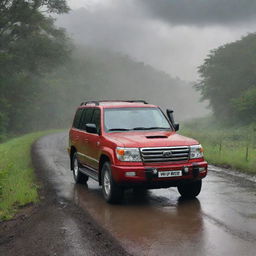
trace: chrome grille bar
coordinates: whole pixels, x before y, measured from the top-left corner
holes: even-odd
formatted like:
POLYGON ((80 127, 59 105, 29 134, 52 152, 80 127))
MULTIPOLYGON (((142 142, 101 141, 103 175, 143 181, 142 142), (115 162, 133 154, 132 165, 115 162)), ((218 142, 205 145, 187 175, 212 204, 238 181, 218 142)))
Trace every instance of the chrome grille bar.
POLYGON ((156 163, 157 162, 166 162, 187 161, 189 158, 189 147, 187 146, 178 146, 176 147, 165 147, 145 148, 141 148, 140 150, 143 162, 149 163, 152 162, 156 163))

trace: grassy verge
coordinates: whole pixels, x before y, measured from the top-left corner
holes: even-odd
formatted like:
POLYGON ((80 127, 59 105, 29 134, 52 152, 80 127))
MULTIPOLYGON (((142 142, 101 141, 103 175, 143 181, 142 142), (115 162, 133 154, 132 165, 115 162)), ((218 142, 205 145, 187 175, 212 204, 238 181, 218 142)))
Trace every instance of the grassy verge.
POLYGON ((180 133, 186 136, 195 138, 203 145, 205 152, 205 157, 208 162, 212 164, 219 165, 236 169, 252 174, 256 174, 256 130, 254 125, 245 127, 231 128, 227 128, 219 127, 205 119, 201 119, 189 123, 183 124, 183 128, 180 133))
POLYGON ((40 137, 54 131, 43 131, 45 132, 40 132, 28 134, 21 137, 15 138, 8 141, 4 143, 0 144, 0 220, 4 220, 12 218, 19 207, 21 207, 31 203, 34 203, 38 201, 38 194, 37 190, 38 188, 35 179, 34 171, 32 167, 31 162, 30 152, 31 146, 36 139, 40 137))

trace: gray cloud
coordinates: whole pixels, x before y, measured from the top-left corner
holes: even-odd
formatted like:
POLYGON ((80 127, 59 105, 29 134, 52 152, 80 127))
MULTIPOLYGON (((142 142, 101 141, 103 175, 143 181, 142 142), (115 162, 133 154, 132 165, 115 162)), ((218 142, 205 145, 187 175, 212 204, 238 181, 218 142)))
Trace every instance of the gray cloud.
POLYGON ((146 10, 151 17, 163 20, 172 24, 186 24, 203 26, 206 25, 228 25, 236 23, 241 23, 251 21, 256 19, 256 0, 136 0, 137 4, 142 8, 146 10))
MULTIPOLYGON (((163 70, 174 77, 178 75, 181 79, 188 80, 193 80, 197 79, 197 68, 203 61, 211 49, 215 48, 221 45, 238 39, 247 33, 255 31, 255 27, 253 23, 249 23, 238 26, 226 26, 216 25, 200 27, 188 24, 187 25, 177 24, 175 26, 163 21, 157 16, 149 15, 149 10, 144 5, 140 5, 142 0, 97 0, 97 4, 92 5, 92 8, 83 8, 74 10, 68 14, 58 17, 58 21, 59 25, 65 27, 77 43, 108 49, 126 54, 137 60, 153 66, 158 69, 163 70)), ((82 5, 88 1, 79 0, 82 5)), ((161 4, 162 0, 155 0, 155 2, 161 4)), ((152 0, 147 0, 150 5, 152 0)), ((189 0, 192 2, 200 0, 189 0)))

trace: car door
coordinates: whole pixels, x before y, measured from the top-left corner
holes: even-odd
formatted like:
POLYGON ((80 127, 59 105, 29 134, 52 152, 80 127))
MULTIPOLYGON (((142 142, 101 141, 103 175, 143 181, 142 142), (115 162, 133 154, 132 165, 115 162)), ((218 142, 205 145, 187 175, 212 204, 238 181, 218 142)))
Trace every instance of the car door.
POLYGON ((84 109, 83 108, 79 108, 76 113, 75 116, 73 123, 72 128, 69 133, 70 137, 69 145, 75 147, 79 153, 81 137, 81 133, 79 125, 80 125, 80 120, 81 120, 84 109))
POLYGON ((79 141, 79 153, 78 151, 79 158, 79 162, 87 166, 89 165, 88 156, 88 150, 89 152, 88 143, 89 139, 88 134, 86 131, 86 124, 91 122, 92 117, 94 109, 95 108, 89 107, 87 108, 85 108, 81 118, 79 128, 80 128, 79 141))
POLYGON ((88 163, 89 167, 91 167, 96 170, 98 170, 99 165, 100 149, 100 125, 101 113, 99 108, 95 108, 93 114, 91 121, 91 123, 95 124, 97 129, 97 133, 87 133, 88 139, 88 148, 87 155, 88 163))

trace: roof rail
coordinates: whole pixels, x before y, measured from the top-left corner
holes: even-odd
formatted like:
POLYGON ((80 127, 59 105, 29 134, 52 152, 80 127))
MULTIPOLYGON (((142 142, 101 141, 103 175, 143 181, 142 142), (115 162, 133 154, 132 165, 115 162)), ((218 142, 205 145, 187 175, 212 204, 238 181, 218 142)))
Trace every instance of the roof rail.
POLYGON ((95 106, 97 106, 101 104, 99 103, 110 102, 123 102, 134 103, 139 102, 137 103, 149 104, 144 100, 102 100, 98 101, 90 101, 82 102, 80 105, 80 106, 90 104, 95 104, 95 106))
POLYGON ((79 105, 81 106, 83 105, 92 104, 99 105, 99 101, 89 101, 85 102, 83 102, 79 105))

